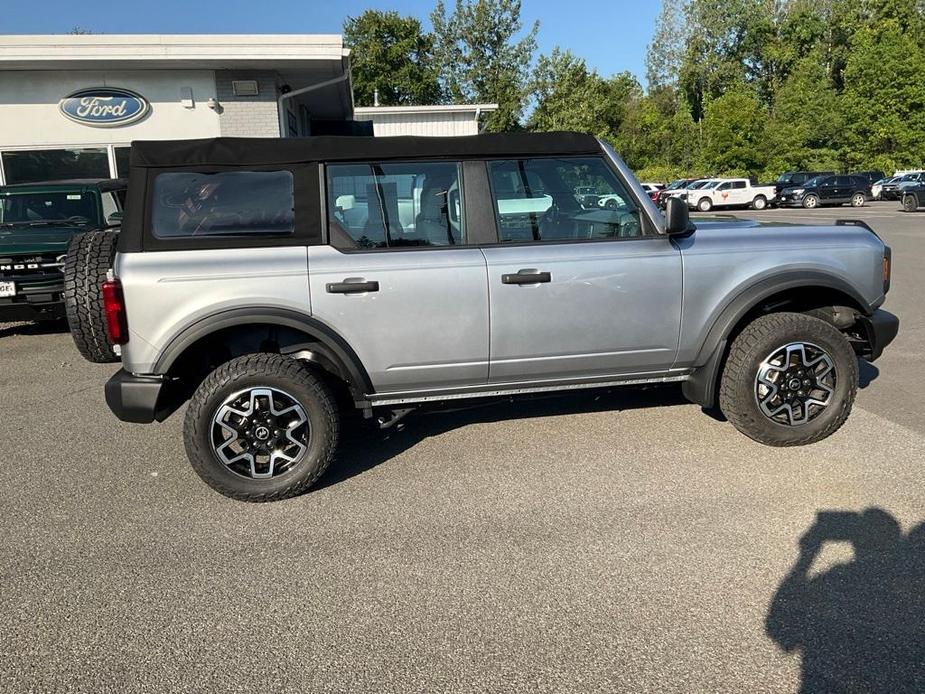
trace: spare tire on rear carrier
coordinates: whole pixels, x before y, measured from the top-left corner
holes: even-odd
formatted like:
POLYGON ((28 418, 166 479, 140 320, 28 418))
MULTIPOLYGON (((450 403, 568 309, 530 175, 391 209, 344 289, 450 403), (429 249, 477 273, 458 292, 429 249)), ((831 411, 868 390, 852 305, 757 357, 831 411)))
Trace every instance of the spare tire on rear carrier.
POLYGON ((112 268, 118 233, 108 231, 92 231, 76 235, 69 244, 64 268, 65 282, 64 299, 67 319, 74 342, 82 356, 89 361, 96 363, 110 363, 120 361, 107 337, 107 324, 102 293, 102 284, 106 281, 108 271, 112 268))

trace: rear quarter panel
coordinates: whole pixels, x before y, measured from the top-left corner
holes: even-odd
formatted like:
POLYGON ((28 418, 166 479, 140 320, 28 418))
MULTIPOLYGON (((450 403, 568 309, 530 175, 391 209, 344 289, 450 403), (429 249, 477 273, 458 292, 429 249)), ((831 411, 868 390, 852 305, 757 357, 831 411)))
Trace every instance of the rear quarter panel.
POLYGON ((265 307, 286 308, 310 315, 310 303, 306 246, 170 251, 117 254, 114 272, 123 284, 130 338, 123 348, 123 368, 134 373, 151 373, 157 359, 170 342, 186 328, 206 317, 237 307, 265 307))
POLYGON ((675 366, 679 368, 694 365, 711 329, 726 307, 749 288, 772 278, 806 271, 826 274, 850 285, 869 305, 877 304, 883 300, 882 259, 884 244, 865 228, 848 226, 806 226, 777 224, 763 225, 753 222, 699 222, 697 231, 688 237, 676 240, 682 254, 683 276, 683 300, 679 354, 675 366))

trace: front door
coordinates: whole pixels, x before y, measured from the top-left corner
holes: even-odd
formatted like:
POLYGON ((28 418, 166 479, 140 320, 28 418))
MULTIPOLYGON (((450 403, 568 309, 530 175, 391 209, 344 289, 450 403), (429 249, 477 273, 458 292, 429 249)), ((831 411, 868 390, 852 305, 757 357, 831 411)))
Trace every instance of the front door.
POLYGON ((500 382, 603 379, 634 374, 662 374, 668 371, 677 354, 681 306, 681 255, 667 237, 646 234, 638 209, 609 165, 599 156, 495 161, 488 163, 493 199, 497 214, 500 244, 482 249, 487 259, 490 309, 490 382, 500 382), (593 186, 597 196, 577 195, 577 187, 593 186), (617 205, 601 204, 616 199, 617 205))
POLYGON ((486 383, 488 375, 488 294, 485 258, 477 247, 469 246, 460 195, 460 166, 455 162, 343 164, 327 166, 327 198, 329 245, 308 248, 312 315, 330 326, 350 344, 364 365, 377 392, 406 392, 486 383))

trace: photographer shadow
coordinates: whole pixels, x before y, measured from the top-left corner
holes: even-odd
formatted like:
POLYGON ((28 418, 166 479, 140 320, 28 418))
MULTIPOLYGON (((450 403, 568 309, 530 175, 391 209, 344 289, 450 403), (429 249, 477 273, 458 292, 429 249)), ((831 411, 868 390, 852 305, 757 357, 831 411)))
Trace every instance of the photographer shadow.
POLYGON ((881 509, 871 508, 860 513, 840 512, 820 512, 816 522, 800 539, 798 560, 778 589, 770 605, 765 624, 768 636, 784 651, 802 653, 802 692, 925 692, 925 522, 904 535, 896 518, 881 509), (809 573, 825 542, 849 542, 854 550, 854 559, 813 576, 809 573))

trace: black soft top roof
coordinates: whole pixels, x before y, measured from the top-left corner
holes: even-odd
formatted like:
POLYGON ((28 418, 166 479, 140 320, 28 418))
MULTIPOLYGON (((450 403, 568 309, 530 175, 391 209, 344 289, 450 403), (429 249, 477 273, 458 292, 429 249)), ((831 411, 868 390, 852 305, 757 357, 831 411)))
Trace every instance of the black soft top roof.
POLYGON ((265 165, 336 161, 402 159, 424 157, 489 158, 545 154, 562 155, 599 153, 601 147, 593 136, 571 132, 486 134, 457 137, 409 137, 318 136, 299 138, 220 138, 162 141, 133 141, 130 161, 132 167, 176 167, 206 165, 265 165))

